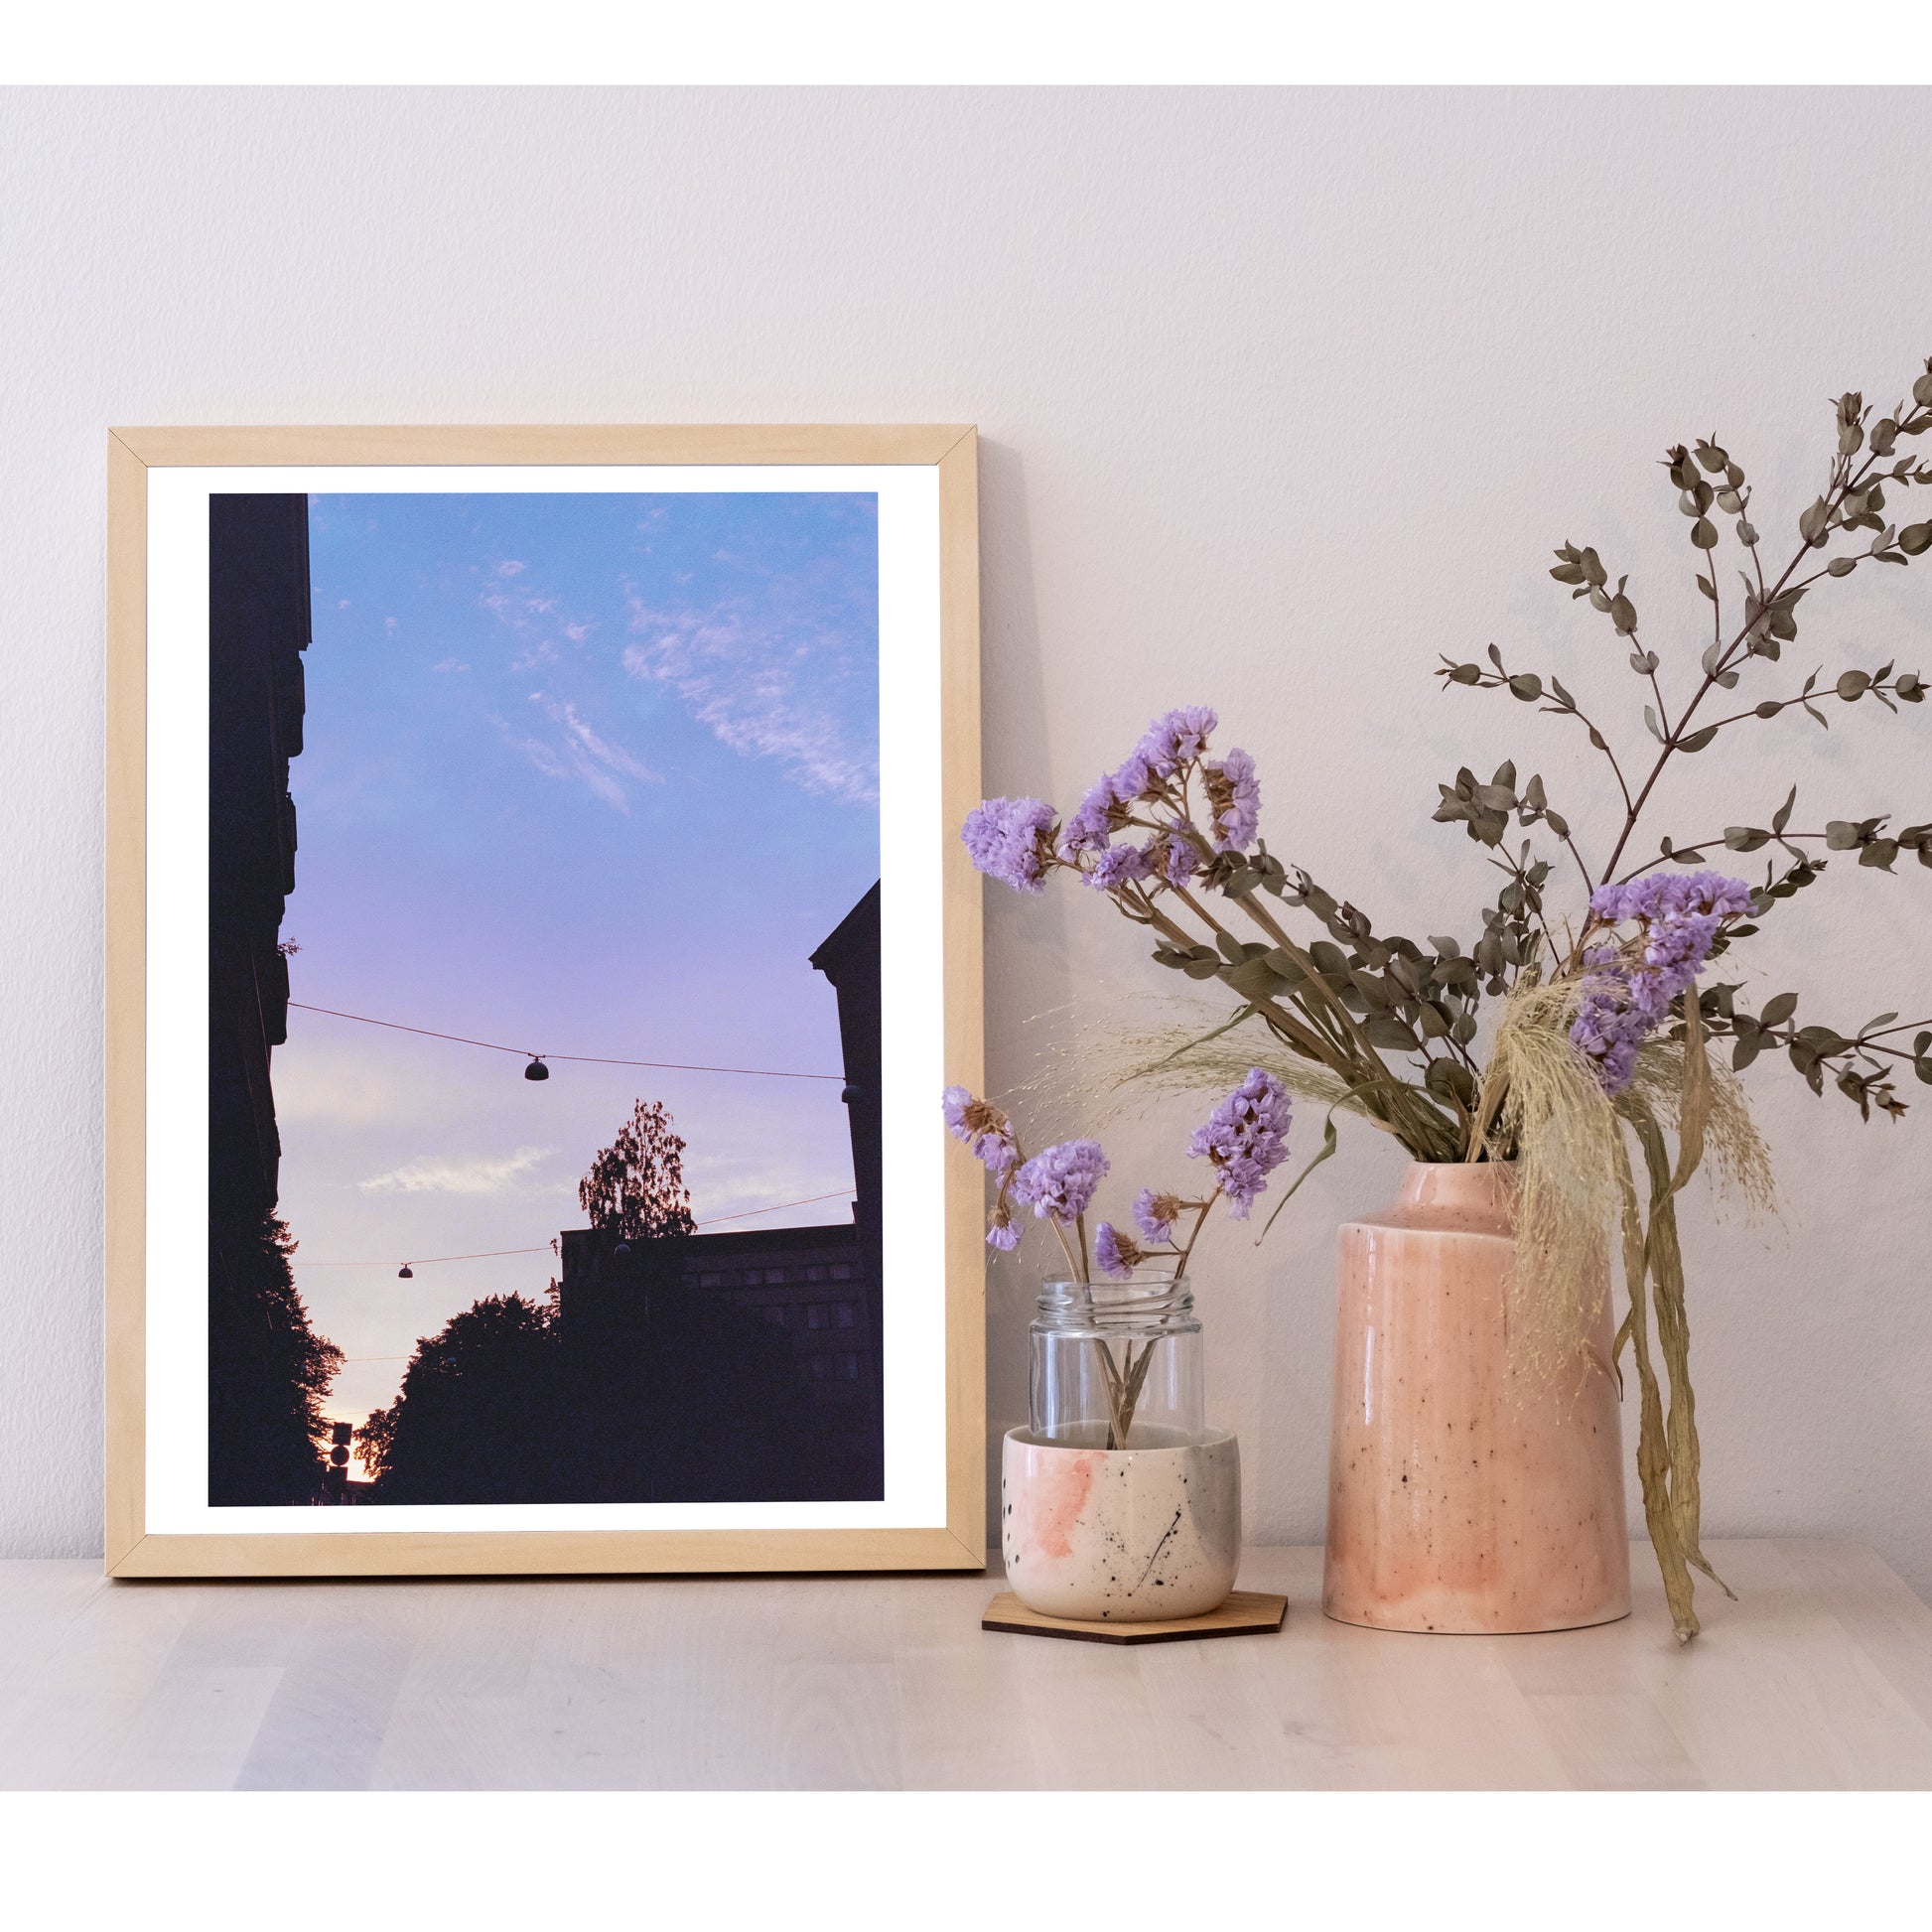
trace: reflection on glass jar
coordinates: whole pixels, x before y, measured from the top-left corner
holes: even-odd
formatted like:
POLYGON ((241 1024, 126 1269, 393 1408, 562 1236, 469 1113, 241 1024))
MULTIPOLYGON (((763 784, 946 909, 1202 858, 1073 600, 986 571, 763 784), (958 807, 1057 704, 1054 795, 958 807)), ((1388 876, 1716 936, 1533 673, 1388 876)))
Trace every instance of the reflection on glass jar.
POLYGON ((1043 1283, 1031 1332, 1031 1433, 1037 1442, 1099 1449, 1180 1447, 1200 1443, 1204 1433, 1202 1334, 1188 1281, 1148 1274, 1088 1285, 1068 1279, 1043 1283))

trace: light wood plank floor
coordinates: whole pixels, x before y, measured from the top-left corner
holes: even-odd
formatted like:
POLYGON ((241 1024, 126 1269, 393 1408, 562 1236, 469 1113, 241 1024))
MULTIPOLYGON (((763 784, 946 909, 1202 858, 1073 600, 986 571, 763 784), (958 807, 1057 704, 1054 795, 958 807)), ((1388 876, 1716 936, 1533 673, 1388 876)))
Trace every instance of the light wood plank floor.
POLYGON ((1713 1548, 1740 1602, 1701 1589, 1707 1633, 1688 1651, 1674 1645, 1647 1550, 1635 1553, 1640 1598, 1632 1619, 1598 1630, 1520 1638, 1405 1637, 1328 1624, 1319 1614, 1317 1550, 1251 1551, 1241 1585, 1292 1596, 1282 1634, 1126 1649, 980 1632, 976 1619, 999 1580, 956 1577, 108 1585, 92 1563, 0 1563, 0 1786, 11 1788, 305 1788, 1932 1787, 1932 1611, 1866 1548, 1850 1543, 1760 1540, 1713 1548))

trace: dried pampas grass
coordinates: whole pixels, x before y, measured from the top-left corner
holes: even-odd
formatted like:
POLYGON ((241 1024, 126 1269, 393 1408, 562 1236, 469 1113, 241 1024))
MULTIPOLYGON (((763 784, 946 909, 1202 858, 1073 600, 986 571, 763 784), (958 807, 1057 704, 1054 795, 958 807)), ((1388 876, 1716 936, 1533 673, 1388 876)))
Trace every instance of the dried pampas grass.
POLYGON ((1505 1001, 1478 1097, 1472 1140, 1493 1160, 1515 1162, 1518 1257, 1512 1280, 1509 1329, 1513 1351, 1551 1376, 1575 1368, 1610 1293, 1609 1245, 1621 1206, 1614 1164, 1620 1128, 1615 1108, 1588 1059, 1568 1038, 1579 985, 1566 979, 1540 984, 1525 977, 1505 1001))
POLYGON ((1286 1050, 1261 1024, 1216 1023, 1226 1010, 1179 998, 1146 995, 1118 1002, 1105 1017, 1078 1022, 1040 1051, 1036 1072, 1011 1091, 1041 1116, 1077 1118, 1094 1132, 1134 1112, 1143 1101, 1193 1094, 1221 1096, 1257 1066, 1276 1075, 1296 1100, 1352 1113, 1384 1132, 1392 1130, 1364 1110, 1342 1081, 1324 1066, 1286 1050))

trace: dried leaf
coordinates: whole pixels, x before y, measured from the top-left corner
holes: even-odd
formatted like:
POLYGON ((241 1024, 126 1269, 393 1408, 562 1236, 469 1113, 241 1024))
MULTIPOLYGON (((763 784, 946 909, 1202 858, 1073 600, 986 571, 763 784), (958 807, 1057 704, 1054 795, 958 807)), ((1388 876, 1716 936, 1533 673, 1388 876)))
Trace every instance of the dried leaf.
POLYGON ((1687 1644, 1700 1628, 1694 1607, 1694 1587, 1672 1508, 1669 1490, 1669 1455, 1662 1399, 1650 1352, 1646 1306, 1648 1268, 1646 1235, 1627 1152, 1619 1135, 1615 1144, 1615 1164, 1622 1204, 1622 1236, 1624 1268, 1629 1307, 1612 1355, 1620 1351, 1625 1335, 1630 1341, 1639 1379, 1640 1407, 1637 1464, 1646 1523, 1661 1572, 1678 1641, 1687 1644))

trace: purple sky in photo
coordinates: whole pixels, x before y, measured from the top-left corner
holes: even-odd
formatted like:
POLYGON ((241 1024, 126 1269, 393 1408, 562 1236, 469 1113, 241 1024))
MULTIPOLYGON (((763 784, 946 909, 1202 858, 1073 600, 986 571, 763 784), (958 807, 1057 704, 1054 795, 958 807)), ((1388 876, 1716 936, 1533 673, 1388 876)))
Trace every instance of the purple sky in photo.
MULTIPOLYGON (((290 768, 299 817, 297 880, 284 922, 294 1001, 537 1050, 838 1074, 835 997, 807 957, 879 875, 877 504, 872 494, 318 495, 310 504, 315 638, 307 654, 306 748, 290 768)), ((327 1407, 355 1421, 392 1398, 415 1340, 483 1294, 541 1294, 556 1265, 548 1253, 430 1266, 427 1257, 539 1246, 581 1221, 575 1182, 641 1096, 665 1100, 687 1142, 686 1173, 699 1222, 850 1187, 852 1162, 838 1083, 552 1063, 549 1082, 526 1082, 518 1058, 295 1010, 273 1073, 283 1147, 281 1210, 300 1244, 295 1271, 317 1326, 349 1356, 327 1407)), ((847 1220, 844 1197, 732 1221, 742 1228, 847 1220)))

